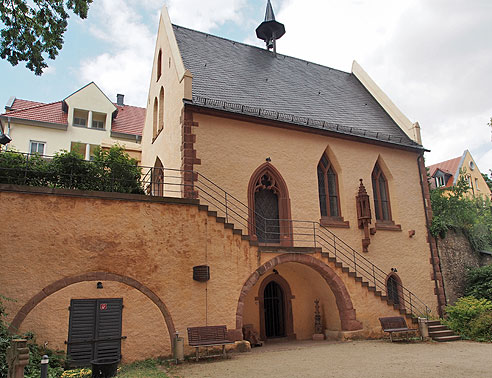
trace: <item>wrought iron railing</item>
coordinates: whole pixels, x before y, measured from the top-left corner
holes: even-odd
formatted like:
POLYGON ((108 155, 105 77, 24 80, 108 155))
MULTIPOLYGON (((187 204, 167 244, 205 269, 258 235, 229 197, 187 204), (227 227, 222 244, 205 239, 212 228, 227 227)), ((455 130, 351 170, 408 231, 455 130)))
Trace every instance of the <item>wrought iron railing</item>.
MULTIPOLYGON (((282 219, 268 219, 251 209, 240 200, 198 172, 167 168, 146 167, 138 166, 139 176, 124 177, 116 176, 118 166, 102 167, 95 162, 84 162, 90 167, 95 168, 80 171, 67 169, 60 171, 42 171, 35 166, 40 157, 22 153, 26 163, 8 167, 0 158, 0 183, 88 190, 98 190, 112 192, 134 193, 162 197, 180 197, 195 198, 217 213, 217 217, 223 217, 225 222, 232 224, 265 245, 285 245, 299 247, 317 248, 328 257, 332 257, 350 271, 377 291, 391 299, 398 299, 399 303, 394 303, 413 316, 429 317, 430 308, 411 291, 397 282, 397 294, 389 292, 386 283, 389 274, 374 264, 325 227, 314 221, 282 219), (96 176, 87 178, 90 173, 96 176), (99 176, 103 171, 105 177, 99 176)), ((51 157, 41 157, 46 160, 51 157)))

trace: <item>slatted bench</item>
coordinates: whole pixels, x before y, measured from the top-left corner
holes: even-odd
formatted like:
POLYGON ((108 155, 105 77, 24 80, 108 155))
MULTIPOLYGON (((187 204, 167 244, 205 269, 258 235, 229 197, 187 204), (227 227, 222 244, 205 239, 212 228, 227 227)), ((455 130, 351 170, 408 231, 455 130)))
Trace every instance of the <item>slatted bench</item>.
POLYGON ((235 343, 227 339, 227 328, 224 324, 220 326, 211 326, 191 327, 187 328, 188 336, 188 341, 189 345, 196 348, 196 361, 198 361, 200 356, 199 353, 199 348, 201 347, 222 346, 222 355, 225 359, 227 356, 225 346, 228 344, 233 344, 235 343))
POLYGON ((417 331, 416 329, 408 328, 405 319, 402 317, 383 317, 379 319, 382 328, 384 332, 388 332, 390 335, 390 340, 393 341, 392 336, 393 332, 400 333, 406 333, 407 339, 408 341, 408 334, 417 331))

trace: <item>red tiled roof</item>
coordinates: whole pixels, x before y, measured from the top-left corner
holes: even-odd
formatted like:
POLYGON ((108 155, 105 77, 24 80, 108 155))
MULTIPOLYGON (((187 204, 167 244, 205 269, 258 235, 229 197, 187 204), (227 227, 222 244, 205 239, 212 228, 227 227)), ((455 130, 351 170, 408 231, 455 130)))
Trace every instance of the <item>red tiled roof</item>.
MULTIPOLYGON (((62 109, 62 101, 48 104, 26 100, 16 99, 11 110, 1 115, 14 118, 51 123, 68 125, 67 114, 62 109)), ((112 124, 112 131, 117 132, 141 136, 145 121, 146 109, 129 105, 121 106, 114 104, 118 109, 118 113, 112 124)))
POLYGON ((16 98, 9 111, 13 111, 23 109, 28 108, 39 105, 41 105, 44 103, 27 100, 19 99, 16 98))
POLYGON ((112 131, 117 132, 141 136, 144 125, 146 113, 146 109, 144 108, 126 105, 124 106, 114 105, 118 107, 118 112, 117 117, 113 120, 112 125, 112 131))
POLYGON ((447 187, 452 186, 454 180, 454 176, 458 170, 459 166, 462 156, 460 156, 449 160, 434 164, 428 167, 431 178, 435 173, 437 169, 442 171, 451 175, 447 182, 445 186, 447 187))
POLYGON ((12 117, 12 118, 50 123, 68 125, 67 115, 62 109, 62 101, 58 101, 50 104, 34 103, 38 105, 33 105, 29 107, 18 110, 12 111, 2 114, 4 116, 12 117))

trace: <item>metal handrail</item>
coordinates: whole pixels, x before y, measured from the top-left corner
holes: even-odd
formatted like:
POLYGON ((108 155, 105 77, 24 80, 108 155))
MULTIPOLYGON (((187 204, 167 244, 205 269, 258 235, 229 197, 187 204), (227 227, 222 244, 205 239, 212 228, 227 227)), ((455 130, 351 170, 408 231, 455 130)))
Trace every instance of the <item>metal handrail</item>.
MULTIPOLYGON (((265 243, 277 243, 285 236, 293 246, 298 246, 318 248, 354 273, 376 290, 389 297, 386 281, 388 274, 350 246, 331 231, 314 221, 282 219, 268 219, 252 209, 199 172, 168 168, 139 166, 140 176, 125 180, 110 174, 110 183, 107 176, 102 183, 96 176, 88 183, 84 181, 84 177, 73 172, 66 173, 54 172, 38 172, 32 165, 31 154, 23 154, 25 158, 25 167, 8 167, 0 166, 0 183, 8 183, 24 185, 60 187, 75 189, 98 190, 144 194, 154 196, 188 197, 195 198, 206 204, 228 223, 232 223, 237 227, 242 227, 248 235, 251 231, 265 243), (254 215, 254 224, 250 218, 254 215)), ((430 308, 412 292, 401 284, 397 283, 400 308, 409 311, 412 315, 429 317, 430 308)), ((99 166, 97 172, 106 174, 111 168, 99 166)), ((86 161, 88 165, 100 163, 86 161)), ((44 159, 52 158, 43 156, 44 159)))

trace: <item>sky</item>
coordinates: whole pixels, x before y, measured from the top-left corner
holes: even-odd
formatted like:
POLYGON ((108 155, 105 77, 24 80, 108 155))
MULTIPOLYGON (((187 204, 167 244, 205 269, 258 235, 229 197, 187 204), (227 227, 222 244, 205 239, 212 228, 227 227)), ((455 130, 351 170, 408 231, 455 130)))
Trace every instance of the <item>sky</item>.
MULTIPOLYGON (((492 0, 272 0, 276 18, 285 25, 286 33, 277 43, 277 52, 349 72, 355 59, 412 122, 419 121, 424 146, 432 151, 426 154, 426 164, 430 164, 460 156, 468 148, 482 173, 492 169, 492 128, 487 125, 492 115, 492 0)), ((56 60, 48 61, 49 67, 39 78, 21 64, 13 68, 8 62, 0 60, 0 107, 7 103, 9 96, 43 102, 53 102, 64 98, 92 80, 115 102, 117 93, 125 94, 125 103, 145 107, 150 80, 160 9, 166 4, 173 23, 234 40, 263 47, 263 42, 255 38, 255 29, 264 18, 266 0, 93 0, 87 20, 81 20, 75 16, 70 19, 63 48, 56 60)))

